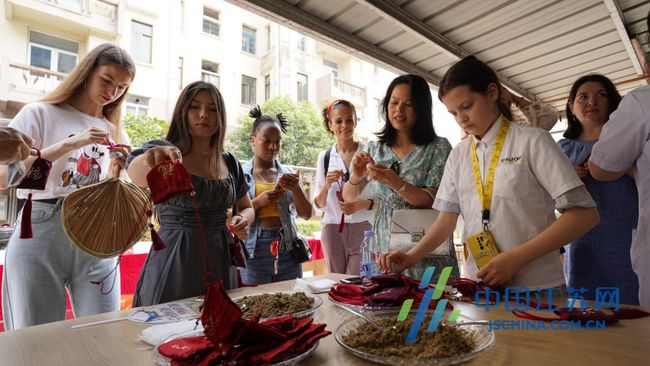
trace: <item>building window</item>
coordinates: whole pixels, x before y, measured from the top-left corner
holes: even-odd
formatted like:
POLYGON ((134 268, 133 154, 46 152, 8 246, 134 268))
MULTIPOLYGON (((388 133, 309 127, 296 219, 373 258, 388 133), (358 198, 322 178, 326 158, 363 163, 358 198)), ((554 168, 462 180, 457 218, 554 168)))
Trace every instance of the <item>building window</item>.
POLYGON ((202 60, 202 80, 206 82, 210 83, 218 87, 220 86, 219 64, 204 60, 202 60))
POLYGON ((298 33, 297 43, 297 47, 299 51, 305 52, 306 48, 306 37, 304 34, 300 33, 298 33))
POLYGON ((330 71, 335 78, 339 78, 339 73, 338 64, 335 62, 325 59, 323 59, 323 65, 325 69, 330 71))
POLYGON ((183 67, 184 61, 183 57, 179 57, 178 64, 178 75, 179 83, 178 88, 181 89, 183 88, 183 67))
POLYGON ((125 105, 126 109, 126 113, 131 113, 135 115, 148 116, 150 107, 149 106, 150 98, 140 96, 132 95, 127 95, 126 98, 125 105))
POLYGON ((308 99, 308 79, 307 75, 299 73, 297 73, 297 100, 299 101, 303 101, 308 99))
POLYGON ((256 53, 256 30, 246 26, 242 26, 242 51, 255 55, 256 53))
POLYGON ((270 75, 266 75, 265 78, 265 100, 269 100, 271 96, 271 88, 270 75))
POLYGON ((266 37, 266 51, 269 52, 271 51, 271 26, 269 25, 267 25, 265 29, 266 37))
MULTIPOLYGON (((34 31, 30 31, 29 50, 29 62, 30 66, 41 68, 62 73, 68 73, 73 69, 77 62, 78 58, 78 51, 79 47, 78 43, 34 31)), ((45 74, 37 72, 32 72, 33 75, 45 77, 45 74)))
POLYGON ((220 31, 219 12, 210 8, 204 7, 203 10, 203 32, 209 34, 216 36, 220 36, 220 31))
POLYGON ((152 52, 152 26, 132 20, 132 25, 131 38, 132 36, 131 47, 131 55, 135 60, 150 64, 152 60, 151 56, 152 52))
POLYGON ((256 104, 256 79, 245 75, 242 75, 241 103, 247 105, 251 105, 251 106, 256 104))

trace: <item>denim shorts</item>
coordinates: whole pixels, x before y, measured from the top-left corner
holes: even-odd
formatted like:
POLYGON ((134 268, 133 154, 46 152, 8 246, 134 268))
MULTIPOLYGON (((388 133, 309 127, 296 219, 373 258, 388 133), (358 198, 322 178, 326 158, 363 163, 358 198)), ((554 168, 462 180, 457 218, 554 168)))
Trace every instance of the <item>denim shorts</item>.
MULTIPOLYGON (((257 232, 257 240, 253 257, 247 261, 246 268, 241 271, 243 281, 247 284, 264 284, 272 282, 274 273, 274 265, 275 257, 273 257, 270 250, 271 242, 276 239, 281 240, 281 228, 270 228, 258 227, 257 232)), ((301 263, 296 262, 293 256, 293 252, 281 246, 279 255, 278 266, 278 272, 275 281, 280 281, 291 280, 297 278, 302 278, 302 267, 301 263)))

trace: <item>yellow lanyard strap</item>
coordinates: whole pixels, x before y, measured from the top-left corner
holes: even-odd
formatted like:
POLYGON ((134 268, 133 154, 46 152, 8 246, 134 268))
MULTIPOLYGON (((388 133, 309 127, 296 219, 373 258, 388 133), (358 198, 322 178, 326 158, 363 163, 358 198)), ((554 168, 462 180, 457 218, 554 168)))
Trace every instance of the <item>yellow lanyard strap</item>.
POLYGON ((509 126, 509 121, 503 118, 503 121, 498 132, 493 150, 491 156, 485 184, 485 190, 483 187, 476 150, 476 144, 472 138, 471 145, 472 171, 478 195, 482 203, 482 221, 484 231, 488 232, 488 225, 490 221, 490 211, 495 171, 505 140, 509 126))

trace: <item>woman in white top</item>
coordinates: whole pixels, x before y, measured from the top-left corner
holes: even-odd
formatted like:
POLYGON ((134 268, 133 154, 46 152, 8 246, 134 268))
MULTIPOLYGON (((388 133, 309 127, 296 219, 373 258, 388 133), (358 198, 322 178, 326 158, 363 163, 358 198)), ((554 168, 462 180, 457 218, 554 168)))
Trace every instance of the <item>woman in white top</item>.
MULTIPOLYGON (((33 139, 33 146, 41 150, 41 157, 53 162, 44 190, 18 189, 17 196, 23 200, 32 194, 31 220, 33 229, 33 238, 21 238, 20 230, 15 230, 7 245, 2 287, 2 307, 6 328, 10 330, 66 319, 66 289, 69 293, 74 315, 78 317, 119 310, 120 292, 119 270, 116 266, 116 258, 102 259, 88 255, 72 244, 65 234, 61 222, 61 202, 65 196, 79 188, 119 174, 129 153, 128 138, 121 126, 121 109, 124 98, 135 75, 135 64, 125 50, 111 44, 103 44, 90 51, 58 86, 40 102, 28 104, 22 108, 9 125, 33 139), (108 144, 119 143, 109 151, 108 144)), ((0 167, 0 189, 6 188, 7 165, 0 167)), ((29 170, 36 158, 30 157, 25 160, 25 169, 29 170)), ((21 228, 21 218, 15 226, 21 228)))
POLYGON ((317 194, 314 200, 315 206, 324 211, 324 215, 321 221, 322 232, 321 239, 329 272, 359 275, 361 257, 360 248, 364 235, 364 230, 371 230, 372 226, 374 202, 371 198, 369 187, 364 183, 359 199, 349 202, 344 202, 342 197, 343 187, 349 178, 349 171, 350 163, 355 153, 362 150, 363 146, 360 142, 354 140, 354 132, 357 122, 356 111, 353 104, 345 100, 336 100, 323 110, 324 123, 327 130, 335 136, 336 142, 332 147, 320 153, 317 162, 317 194))
POLYGON ((400 270, 410 267, 421 257, 432 250, 454 231, 459 214, 464 218, 467 241, 474 238, 479 246, 484 246, 489 233, 501 253, 494 256, 479 269, 472 257, 468 258, 466 267, 469 277, 491 286, 507 284, 509 280, 512 286, 547 289, 564 286, 564 277, 559 258, 559 248, 576 239, 595 226, 600 219, 594 202, 567 159, 547 131, 509 123, 510 111, 499 99, 500 84, 494 71, 473 56, 468 56, 451 67, 440 82, 439 97, 462 129, 470 135, 453 149, 449 156, 433 206, 440 214, 419 243, 406 253, 382 254, 381 267, 385 270, 400 270), (562 215, 556 220, 553 209, 563 211, 562 215))

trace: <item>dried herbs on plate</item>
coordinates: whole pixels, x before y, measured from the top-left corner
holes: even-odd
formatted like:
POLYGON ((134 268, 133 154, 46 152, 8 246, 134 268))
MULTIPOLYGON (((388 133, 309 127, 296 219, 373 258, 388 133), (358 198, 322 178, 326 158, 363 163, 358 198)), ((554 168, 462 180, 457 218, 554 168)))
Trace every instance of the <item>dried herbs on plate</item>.
MULTIPOLYGON (((434 359, 451 357, 471 352, 476 348, 476 343, 470 333, 459 327, 450 326, 443 323, 433 332, 427 332, 427 327, 422 327, 417 337, 413 343, 407 344, 405 340, 414 318, 413 313, 404 321, 398 323, 394 317, 385 317, 378 320, 380 324, 390 327, 385 329, 379 329, 368 323, 362 324, 342 337, 343 342, 350 347, 362 352, 385 357, 397 357, 416 360, 434 359), (397 329, 391 329, 394 324, 397 329)), ((427 316, 422 324, 428 324, 431 316, 427 316)))
POLYGON ((243 317, 247 319, 251 318, 259 314, 263 318, 269 318, 298 313, 312 308, 315 302, 314 298, 307 296, 302 292, 290 293, 270 293, 250 296, 246 296, 237 301, 242 309, 243 317))

